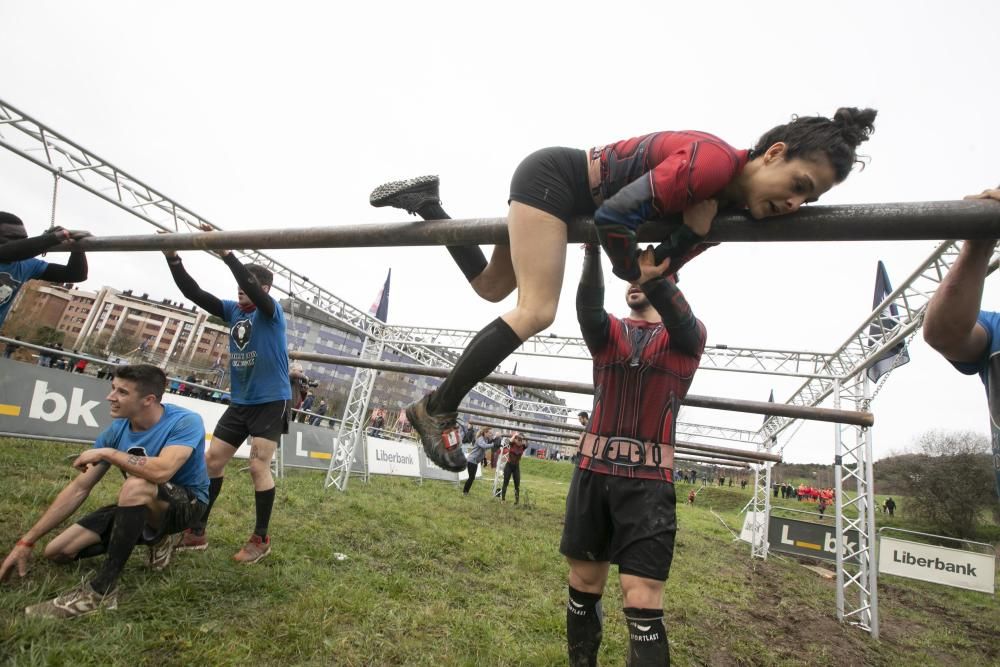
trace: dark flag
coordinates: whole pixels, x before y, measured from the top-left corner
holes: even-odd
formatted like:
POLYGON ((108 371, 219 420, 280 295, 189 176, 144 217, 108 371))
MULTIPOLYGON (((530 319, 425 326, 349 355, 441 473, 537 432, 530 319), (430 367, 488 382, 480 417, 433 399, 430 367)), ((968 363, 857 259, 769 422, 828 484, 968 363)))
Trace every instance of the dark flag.
MULTIPOLYGON (((774 393, 773 389, 771 389, 768 401, 769 402, 773 403, 774 401, 774 393)), ((766 423, 770 416, 765 414, 763 418, 763 422, 766 423)))
MULTIPOLYGON (((868 378, 873 382, 877 382, 881 376, 896 366, 908 363, 910 359, 904 341, 891 348, 882 352, 875 363, 867 369, 868 378)), ((870 324, 868 348, 873 347, 886 338, 886 332, 890 331, 900 325, 898 309, 895 304, 890 304, 880 315, 879 320, 870 324)), ((880 260, 877 267, 876 280, 873 303, 873 309, 878 307, 893 290, 883 262, 880 260)))
MULTIPOLYGON (((769 397, 768 402, 774 403, 774 392, 772 388, 769 397)), ((771 442, 772 446, 777 444, 777 437, 772 435, 771 442)), ((772 415, 764 415, 763 421, 765 424, 772 415)))
POLYGON ((388 306, 388 302, 390 289, 391 267, 388 272, 384 285, 370 308, 369 313, 382 322, 387 322, 388 306))

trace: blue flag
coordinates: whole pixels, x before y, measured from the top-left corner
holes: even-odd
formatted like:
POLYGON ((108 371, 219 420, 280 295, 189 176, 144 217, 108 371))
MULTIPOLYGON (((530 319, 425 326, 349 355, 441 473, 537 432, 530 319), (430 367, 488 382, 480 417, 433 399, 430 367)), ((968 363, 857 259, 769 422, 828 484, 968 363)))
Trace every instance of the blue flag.
POLYGON ((370 308, 369 313, 382 322, 387 322, 388 306, 388 302, 390 289, 391 269, 390 267, 384 285, 370 308))
MULTIPOLYGON (((869 367, 867 371, 868 378, 873 382, 877 382, 880 377, 895 366, 901 365, 909 362, 909 356, 903 341, 892 348, 885 350, 880 354, 876 363, 869 367)), ((891 304, 883 310, 878 321, 872 323, 869 329, 869 340, 868 347, 872 348, 887 337, 887 333, 900 325, 898 310, 895 304, 891 304)), ((892 288, 884 263, 880 260, 877 267, 876 280, 873 303, 873 309, 878 307, 891 292, 892 288)))

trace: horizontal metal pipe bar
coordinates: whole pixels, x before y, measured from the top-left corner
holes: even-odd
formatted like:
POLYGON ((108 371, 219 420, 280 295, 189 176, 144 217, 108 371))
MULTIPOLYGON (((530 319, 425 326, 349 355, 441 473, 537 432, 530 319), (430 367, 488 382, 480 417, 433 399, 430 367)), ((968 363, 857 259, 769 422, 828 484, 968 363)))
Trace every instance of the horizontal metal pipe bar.
MULTIPOLYGON (((21 347, 42 352, 49 352, 55 355, 80 360, 85 360, 89 363, 113 368, 119 365, 124 365, 119 362, 113 362, 106 359, 101 359, 71 351, 43 346, 3 336, 0 336, 0 343, 5 343, 14 344, 21 347)), ((222 388, 209 386, 187 381, 180 377, 174 376, 167 376, 167 381, 176 381, 184 383, 188 386, 215 392, 229 393, 222 388)))
MULTIPOLYGON (((681 403, 686 406, 773 416, 781 416, 818 421, 848 424, 858 426, 873 426, 874 418, 871 413, 735 399, 699 396, 688 394, 681 403)), ((295 351, 288 354, 292 359, 352 367, 357 367, 427 376, 446 377, 451 369, 411 364, 360 359, 353 357, 295 351)), ((500 374, 490 374, 481 381, 500 385, 524 387, 593 395, 594 391, 592 384, 542 379, 500 374)))
POLYGON ((728 468, 734 468, 743 470, 750 469, 750 465, 743 463, 728 461, 722 461, 715 458, 705 457, 683 454, 678 454, 674 457, 676 461, 680 461, 705 464, 728 468))
POLYGON ((470 421, 470 426, 476 426, 503 431, 518 432, 525 435, 541 437, 554 441, 558 441, 567 445, 576 445, 579 439, 563 434, 541 430, 536 430, 488 422, 474 421, 470 421))
MULTIPOLYGON (((509 413, 501 413, 469 408, 460 408, 460 412, 464 414, 475 415, 500 419, 504 419, 521 423, 533 424, 543 426, 556 427, 575 432, 584 432, 585 428, 579 425, 554 423, 550 421, 521 416, 509 413)), ((709 460, 699 461, 692 459, 688 459, 695 462, 706 463, 718 463, 718 460, 709 460)))
MULTIPOLYGON (((781 455, 774 454, 701 444, 677 440, 675 444, 675 450, 682 453, 699 454, 708 454, 715 458, 734 460, 745 462, 781 462, 781 455)), ((560 434, 550 432, 525 429, 516 429, 523 433, 529 434, 539 434, 543 436, 554 436, 559 437, 560 434)), ((472 420, 469 425, 480 426, 487 426, 499 429, 511 428, 497 424, 472 420)), ((565 443, 569 445, 575 445, 576 441, 565 443)))
POLYGON ((474 408, 460 407, 459 410, 460 414, 472 415, 512 421, 520 423, 547 427, 580 433, 586 432, 583 426, 561 422, 557 422, 524 416, 513 413, 505 413, 475 409, 474 408))
MULTIPOLYGON (((893 240, 991 239, 1000 237, 1000 203, 983 200, 883 203, 837 206, 809 206, 792 215, 755 221, 744 213, 725 213, 716 219, 706 240, 710 242, 862 241, 893 240)), ((118 236, 85 239, 72 246, 89 251, 127 251, 250 249, 334 248, 481 244, 504 245, 509 243, 505 218, 475 218, 401 223, 372 223, 300 228, 118 236)), ((597 242, 591 218, 577 218, 569 224, 568 243, 597 242)), ((639 240, 653 242, 665 239, 679 220, 671 222, 651 221, 639 228, 639 240)), ((62 245, 58 250, 69 250, 70 245, 62 245)))

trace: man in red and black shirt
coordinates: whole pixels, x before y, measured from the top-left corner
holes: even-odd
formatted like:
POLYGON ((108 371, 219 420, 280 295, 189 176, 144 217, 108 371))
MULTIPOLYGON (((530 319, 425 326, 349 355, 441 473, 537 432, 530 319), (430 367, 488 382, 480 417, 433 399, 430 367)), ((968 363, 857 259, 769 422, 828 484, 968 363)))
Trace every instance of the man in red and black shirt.
POLYGON ((629 636, 629 665, 669 665, 669 649, 663 617, 662 597, 672 558, 676 528, 675 497, 672 473, 676 418, 679 402, 687 393, 704 348, 706 333, 677 287, 669 259, 657 264, 651 247, 638 256, 639 277, 625 292, 630 317, 619 319, 606 313, 599 250, 588 246, 577 298, 578 320, 594 362, 595 400, 567 499, 567 508, 560 550, 570 563, 567 637, 571 666, 595 665, 602 635, 601 598, 611 563, 618 564, 629 636))

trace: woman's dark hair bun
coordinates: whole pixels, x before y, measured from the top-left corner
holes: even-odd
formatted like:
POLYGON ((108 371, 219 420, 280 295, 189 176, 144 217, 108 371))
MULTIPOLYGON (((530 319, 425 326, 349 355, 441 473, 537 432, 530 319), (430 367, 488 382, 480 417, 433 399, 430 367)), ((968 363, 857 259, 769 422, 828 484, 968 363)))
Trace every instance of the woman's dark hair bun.
POLYGON ((856 152, 857 147, 869 138, 873 131, 877 111, 869 108, 842 107, 836 111, 832 119, 821 116, 794 116, 791 122, 774 127, 763 135, 749 153, 751 160, 764 154, 770 147, 779 142, 785 143, 785 159, 824 155, 834 169, 836 182, 841 182, 848 176, 854 164, 859 163, 856 152))
POLYGON ((869 108, 861 109, 854 107, 842 107, 835 112, 833 120, 840 130, 845 141, 855 148, 868 139, 874 130, 874 121, 877 115, 877 110, 869 108))

